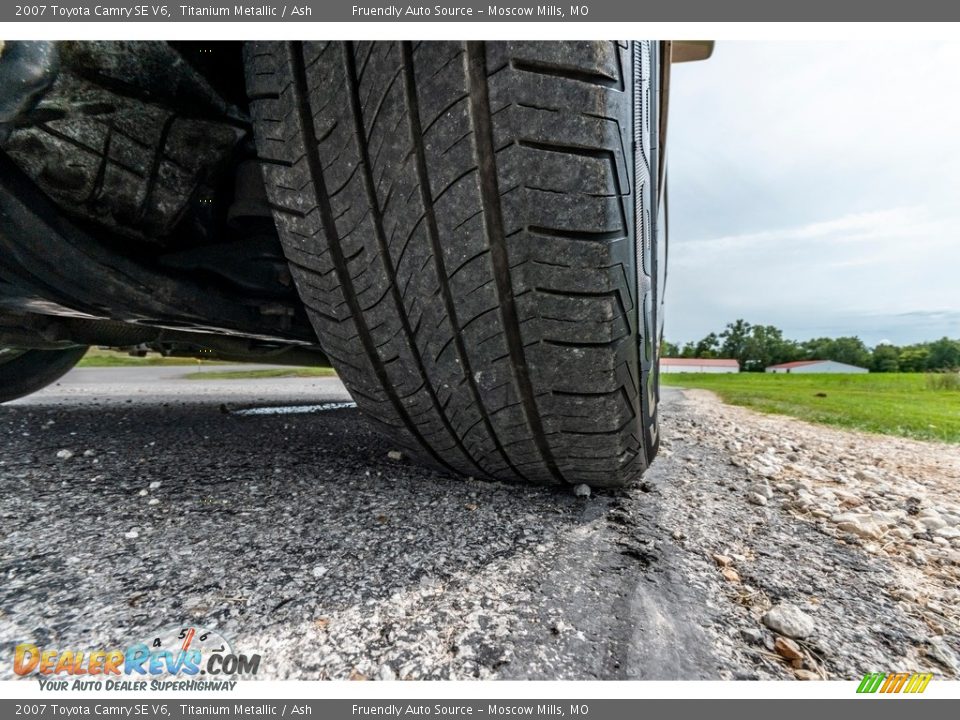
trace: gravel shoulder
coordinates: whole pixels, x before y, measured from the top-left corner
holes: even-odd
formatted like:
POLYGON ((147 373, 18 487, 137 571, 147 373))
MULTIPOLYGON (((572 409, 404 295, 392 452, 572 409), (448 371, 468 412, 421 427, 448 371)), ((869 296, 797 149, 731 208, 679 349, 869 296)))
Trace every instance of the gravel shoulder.
MULTIPOLYGON (((769 608, 789 603, 814 621, 810 635, 794 638, 803 655, 792 670, 797 677, 857 678, 872 667, 922 670, 956 678, 960 635, 958 577, 960 573, 960 447, 828 428, 781 416, 765 415, 720 403, 710 392, 686 390, 681 401, 670 408, 671 420, 664 455, 665 465, 673 465, 672 482, 661 483, 665 523, 690 552, 684 559, 695 566, 698 548, 713 559, 722 574, 728 568, 724 591, 729 620, 728 633, 736 629, 747 642, 760 641, 747 652, 757 665, 751 676, 784 676, 783 657, 763 619, 769 608)), ((691 581, 705 576, 691 565, 691 581)))
MULTIPOLYGON (((0 537, 0 638, 63 647, 113 647, 186 621, 218 628, 243 651, 263 654, 262 678, 814 679, 858 679, 865 672, 908 669, 956 678, 960 645, 957 586, 960 512, 960 448, 836 430, 723 405, 707 392, 669 390, 664 394, 664 451, 642 481, 626 491, 576 498, 571 492, 448 477, 389 456, 392 448, 368 428, 357 410, 332 404, 325 412, 245 416, 232 411, 249 405, 335 403, 346 397, 335 379, 205 382, 144 378, 45 394, 0 408, 0 516, 10 530, 0 537), (129 404, 120 386, 141 388, 129 404)), ((9 677, 9 653, 2 654, 0 676, 9 677)))

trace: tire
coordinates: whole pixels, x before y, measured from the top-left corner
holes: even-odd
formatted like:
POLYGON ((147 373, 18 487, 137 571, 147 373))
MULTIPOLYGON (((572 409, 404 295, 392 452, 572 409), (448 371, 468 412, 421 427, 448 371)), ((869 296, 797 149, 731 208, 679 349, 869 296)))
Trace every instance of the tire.
POLYGON ((324 349, 363 412, 379 424, 392 440, 425 460, 461 474, 540 483, 620 486, 639 476, 655 456, 658 443, 656 357, 658 328, 654 220, 651 116, 657 49, 656 43, 554 42, 494 43, 257 43, 246 46, 247 81, 258 151, 275 220, 299 290, 324 349))
POLYGON ((0 347, 0 403, 20 398, 37 391, 55 382, 75 366, 87 351, 87 346, 55 350, 13 350, 0 347))
POLYGON ((2 141, 3 152, 66 213, 144 242, 154 242, 173 233, 185 215, 204 210, 200 198, 210 196, 217 171, 228 163, 243 132, 229 121, 229 108, 168 42, 13 43, 11 49, 22 60, 0 70, 14 87, 47 72, 50 86, 36 95, 34 108, 26 108, 9 123, 9 133, 2 141))

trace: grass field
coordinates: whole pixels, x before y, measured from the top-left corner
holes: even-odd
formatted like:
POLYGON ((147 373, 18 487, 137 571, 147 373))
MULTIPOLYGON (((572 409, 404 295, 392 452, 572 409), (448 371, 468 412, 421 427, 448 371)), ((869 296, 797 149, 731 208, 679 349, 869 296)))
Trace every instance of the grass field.
POLYGON ((183 375, 187 379, 220 380, 278 378, 302 378, 335 376, 336 372, 330 367, 278 367, 267 369, 243 370, 243 363, 234 363, 218 360, 202 360, 178 357, 165 358, 157 354, 151 354, 143 358, 133 357, 121 352, 91 347, 77 367, 102 367, 175 366, 194 367, 236 365, 237 370, 199 371, 183 375))
POLYGON ((192 380, 231 380, 277 378, 294 378, 331 377, 336 375, 335 369, 328 367, 276 367, 278 368, 228 371, 200 371, 187 374, 183 377, 192 380))
MULTIPOLYGON (((142 358, 130 356, 126 353, 110 350, 106 350, 92 346, 78 364, 78 367, 129 367, 163 365, 184 366, 197 366, 205 364, 204 361, 188 358, 166 358, 154 353, 142 358)), ((209 364, 225 364, 220 362, 209 364)))
POLYGON ((788 415, 812 422, 927 440, 935 440, 960 443, 960 389, 933 389, 923 374, 879 374, 857 375, 823 374, 795 375, 756 373, 726 374, 696 374, 670 373, 661 375, 662 384, 670 386, 705 389, 715 392, 726 402, 764 412, 788 415))

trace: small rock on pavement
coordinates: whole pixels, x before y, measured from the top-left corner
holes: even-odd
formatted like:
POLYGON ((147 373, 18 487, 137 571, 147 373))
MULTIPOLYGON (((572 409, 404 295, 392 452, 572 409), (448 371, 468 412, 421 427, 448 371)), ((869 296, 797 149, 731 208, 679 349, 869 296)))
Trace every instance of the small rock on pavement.
POLYGON ((806 681, 812 681, 821 679, 819 675, 815 672, 803 668, 799 668, 794 670, 795 677, 799 680, 806 681))
POLYGON ((831 521, 836 523, 838 529, 844 532, 850 533, 866 539, 878 539, 882 534, 880 528, 875 524, 862 516, 849 513, 843 513, 831 517, 831 521))
POLYGON ((777 637, 774 646, 779 655, 787 659, 792 660, 802 659, 804 656, 803 652, 793 640, 783 637, 777 637))
POLYGON ((767 505, 768 500, 766 496, 755 492, 751 492, 748 496, 748 500, 753 504, 761 506, 767 505))
POLYGON ((730 557, 725 555, 719 554, 713 554, 712 557, 714 561, 718 567, 728 567, 732 565, 733 561, 730 557))
POLYGON ((397 679, 396 675, 394 671, 390 665, 385 663, 380 667, 377 675, 377 679, 381 681, 392 681, 397 679))
POLYGON ((591 489, 589 485, 585 484, 577 484, 573 489, 573 494, 577 497, 588 498, 591 494, 591 489))
POLYGON ((129 539, 136 539, 139 537, 139 533, 136 528, 131 528, 128 532, 124 533, 124 538, 129 539))
POLYGON ((722 568, 721 573, 725 579, 729 582, 733 582, 735 583, 740 582, 740 577, 736 570, 731 567, 722 568))
POLYGON ((763 640, 763 631, 757 628, 742 628, 740 631, 741 637, 746 641, 752 644, 760 644, 763 640))
POLYGON ((791 604, 781 604, 770 609, 762 618, 763 624, 775 631, 788 637, 801 639, 813 634, 815 627, 815 623, 813 619, 797 607, 791 604))
POLYGON ((71 450, 67 449, 60 449, 56 454, 57 459, 66 460, 71 458, 75 455, 71 450))
POLYGON ((396 450, 392 450, 387 453, 388 459, 395 461, 399 461, 403 459, 403 453, 396 450))
POLYGON ((312 573, 314 577, 319 578, 323 577, 328 571, 326 567, 321 565, 317 565, 312 569, 312 573))
POLYGON ((151 482, 150 482, 148 487, 150 490, 154 490, 160 488, 162 483, 160 482, 162 481, 153 481, 151 482))

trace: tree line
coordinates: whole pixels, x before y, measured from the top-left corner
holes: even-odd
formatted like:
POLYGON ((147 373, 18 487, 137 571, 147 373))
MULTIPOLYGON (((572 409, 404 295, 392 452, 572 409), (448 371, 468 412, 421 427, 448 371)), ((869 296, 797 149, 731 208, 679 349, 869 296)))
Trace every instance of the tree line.
POLYGON ((960 341, 944 337, 936 341, 900 346, 885 343, 869 349, 858 337, 817 338, 800 342, 785 338, 781 329, 771 325, 753 325, 739 318, 719 333, 712 332, 699 341, 686 343, 682 346, 663 340, 660 353, 664 357, 700 358, 730 358, 738 360, 743 371, 762 371, 770 365, 801 360, 831 360, 867 368, 874 372, 934 372, 960 369, 960 341))

